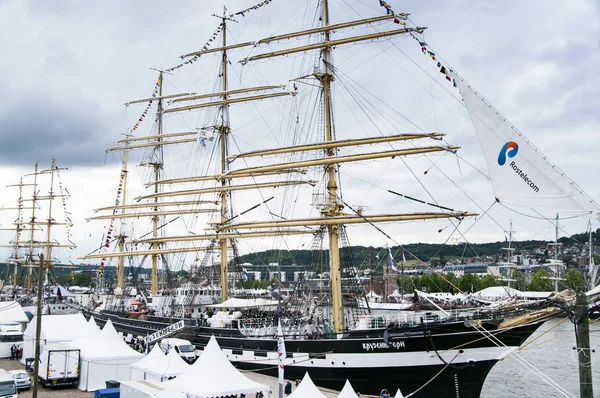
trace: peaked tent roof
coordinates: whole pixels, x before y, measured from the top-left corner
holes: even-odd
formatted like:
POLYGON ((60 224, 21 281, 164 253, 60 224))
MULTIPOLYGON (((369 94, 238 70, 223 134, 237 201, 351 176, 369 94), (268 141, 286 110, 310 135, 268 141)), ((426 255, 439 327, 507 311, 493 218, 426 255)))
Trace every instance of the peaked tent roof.
POLYGON ((358 398, 358 397, 352 386, 349 380, 347 380, 343 388, 340 392, 337 398, 358 398))
POLYGON ((81 349, 81 355, 82 359, 97 359, 120 358, 142 358, 144 355, 136 351, 126 344, 122 339, 115 337, 95 336, 97 337, 85 337, 74 340, 69 344, 81 349))
POLYGON ((118 333, 114 327, 110 319, 105 323, 105 324, 104 328, 100 331, 100 335, 101 337, 112 338, 117 338, 121 339, 118 333))
POLYGON ((521 292, 519 290, 506 286, 495 286, 493 287, 489 287, 473 293, 473 296, 477 298, 496 298, 501 299, 518 296, 521 292))
POLYGON ((95 327, 95 329, 99 331, 100 329, 100 328, 97 324, 93 316, 91 316, 88 321, 88 324, 95 327))
POLYGON ((29 320, 22 307, 21 308, 21 304, 15 301, 8 302, 0 302, 0 322, 28 322, 29 320))
POLYGON ((145 360, 150 360, 159 357, 165 357, 164 353, 161 349, 159 345, 160 344, 155 344, 151 351, 142 359, 136 363, 140 363, 145 360))
POLYGON ((176 378, 166 382, 166 384, 184 391, 190 395, 201 397, 209 397, 262 391, 265 395, 269 390, 269 386, 260 384, 249 379, 234 367, 222 352, 214 336, 212 336, 205 348, 202 354, 188 370, 176 378), (222 380, 228 380, 225 385, 222 380))
MULTIPOLYGON (((132 364, 132 366, 145 372, 154 374, 162 377, 177 376, 182 374, 190 369, 190 365, 183 360, 175 350, 170 350, 168 354, 164 355, 159 347, 158 351, 158 355, 154 354, 150 358, 150 353, 139 361, 132 364)), ((157 346, 155 346, 152 351, 156 350, 157 346)))
MULTIPOLYGON (((84 337, 92 337, 98 335, 98 330, 94 330, 92 326, 88 324, 81 312, 76 314, 58 315, 42 315, 42 320, 41 324, 42 330, 41 338, 47 342, 56 341, 62 342, 84 337)), ((36 317, 34 317, 27 327, 24 334, 26 336, 35 336, 36 317)))
POLYGON ((292 394, 287 397, 289 398, 327 398, 315 385, 307 372, 303 378, 300 384, 292 394))
POLYGON ((401 392, 400 389, 398 389, 396 395, 395 394, 394 398, 404 398, 404 397, 401 392))
POLYGON ((379 298, 383 297, 379 295, 372 291, 371 291, 365 295, 366 297, 371 298, 379 298))

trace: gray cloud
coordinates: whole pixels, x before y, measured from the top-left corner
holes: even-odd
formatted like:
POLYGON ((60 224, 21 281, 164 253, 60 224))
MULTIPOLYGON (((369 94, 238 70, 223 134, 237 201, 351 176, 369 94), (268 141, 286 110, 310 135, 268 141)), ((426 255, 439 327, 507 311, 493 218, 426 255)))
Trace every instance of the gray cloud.
POLYGON ((37 161, 48 162, 51 157, 56 157, 59 164, 67 166, 76 166, 85 165, 89 166, 100 165, 104 158, 100 148, 107 147, 110 143, 102 133, 100 127, 102 125, 94 113, 85 114, 48 102, 34 102, 26 101, 0 116, 0 162, 5 165, 21 165, 30 166, 37 161))

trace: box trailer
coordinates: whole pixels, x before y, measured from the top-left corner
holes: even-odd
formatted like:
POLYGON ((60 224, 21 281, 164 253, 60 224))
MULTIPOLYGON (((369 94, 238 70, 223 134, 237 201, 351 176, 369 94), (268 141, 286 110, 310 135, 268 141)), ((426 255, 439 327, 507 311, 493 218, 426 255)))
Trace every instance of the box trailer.
POLYGON ((80 374, 80 349, 63 343, 57 343, 53 344, 45 344, 40 355, 40 361, 38 373, 38 379, 43 387, 54 386, 62 386, 69 385, 78 386, 80 374))

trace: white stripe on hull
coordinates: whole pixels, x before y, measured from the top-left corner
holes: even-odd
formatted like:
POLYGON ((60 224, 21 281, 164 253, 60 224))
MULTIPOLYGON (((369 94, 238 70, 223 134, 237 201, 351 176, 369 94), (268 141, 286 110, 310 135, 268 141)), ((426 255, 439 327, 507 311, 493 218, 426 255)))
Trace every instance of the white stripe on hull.
MULTIPOLYGON (((438 357, 434 350, 428 352, 423 351, 413 352, 393 352, 363 353, 325 354, 325 357, 311 358, 305 353, 294 353, 292 358, 285 358, 285 366, 297 366, 321 368, 363 368, 431 366, 437 366, 445 364, 438 357)), ((458 349, 438 353, 446 361, 456 365, 493 360, 499 360, 517 349, 517 347, 486 347, 466 349, 461 353, 458 349)), ((266 357, 254 355, 254 351, 243 351, 243 355, 234 355, 231 349, 223 349, 224 353, 232 363, 241 362, 246 362, 250 364, 277 366, 277 352, 268 352, 266 357)))

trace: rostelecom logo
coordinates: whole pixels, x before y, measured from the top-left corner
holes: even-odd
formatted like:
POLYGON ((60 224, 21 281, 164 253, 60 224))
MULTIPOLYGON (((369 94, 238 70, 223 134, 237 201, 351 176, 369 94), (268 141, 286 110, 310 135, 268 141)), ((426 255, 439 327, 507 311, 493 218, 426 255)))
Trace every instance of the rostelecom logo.
MULTIPOLYGON (((519 147, 517 143, 513 141, 510 141, 505 143, 500 152, 498 158, 498 165, 503 166, 507 163, 507 158, 513 158, 517 155, 519 147)), ((513 159, 508 166, 517 174, 517 176, 520 178, 536 193, 538 193, 540 189, 535 182, 531 180, 526 171, 524 171, 513 159)))
POLYGON ((506 163, 507 157, 512 158, 516 156, 518 152, 518 148, 519 148, 517 143, 513 141, 508 141, 502 148, 499 154, 498 159, 498 163, 501 167, 502 166, 506 163))

